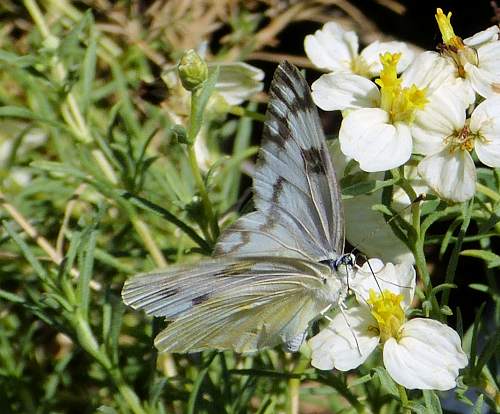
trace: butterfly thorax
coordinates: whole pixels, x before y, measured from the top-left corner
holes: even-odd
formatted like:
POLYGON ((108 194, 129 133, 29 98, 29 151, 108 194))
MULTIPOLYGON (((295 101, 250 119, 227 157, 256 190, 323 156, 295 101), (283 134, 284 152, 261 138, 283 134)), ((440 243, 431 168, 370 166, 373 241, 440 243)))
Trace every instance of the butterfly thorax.
POLYGON ((341 268, 337 270, 331 267, 326 263, 323 264, 327 264, 330 269, 325 275, 323 288, 316 292, 317 300, 318 300, 327 305, 331 305, 336 306, 346 298, 348 289, 348 272, 341 268))

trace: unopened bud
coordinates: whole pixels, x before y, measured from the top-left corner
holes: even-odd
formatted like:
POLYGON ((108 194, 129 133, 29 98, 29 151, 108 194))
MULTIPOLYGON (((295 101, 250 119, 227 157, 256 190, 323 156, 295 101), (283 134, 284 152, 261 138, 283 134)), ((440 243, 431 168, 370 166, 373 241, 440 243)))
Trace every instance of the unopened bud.
POLYGON ((178 67, 179 76, 185 89, 191 91, 195 90, 205 82, 208 76, 208 68, 206 62, 192 49, 185 52, 180 61, 178 67))

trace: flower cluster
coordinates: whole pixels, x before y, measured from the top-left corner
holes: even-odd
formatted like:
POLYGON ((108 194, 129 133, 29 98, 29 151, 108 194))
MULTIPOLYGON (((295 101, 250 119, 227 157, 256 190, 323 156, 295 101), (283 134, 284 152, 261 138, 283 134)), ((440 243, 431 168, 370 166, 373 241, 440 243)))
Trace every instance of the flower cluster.
MULTIPOLYGON (((455 35, 448 16, 438 8, 436 18, 443 40, 438 52, 426 51, 417 55, 403 42, 374 42, 360 52, 357 35, 332 22, 305 39, 305 52, 316 67, 327 72, 311 85, 314 102, 322 109, 343 111, 338 141, 330 149, 338 176, 348 179, 359 177, 367 182, 384 181, 384 171, 401 167, 392 175, 401 174, 414 193, 434 191, 443 200, 458 202, 466 201, 474 196, 476 184, 475 158, 490 167, 500 166, 500 44, 498 27, 493 27, 464 40, 455 35)), ((467 365, 468 358, 462 349, 460 336, 450 327, 434 319, 410 316, 420 313, 412 308, 416 283, 413 254, 403 242, 399 240, 372 206, 381 203, 381 193, 373 191, 368 194, 356 194, 343 201, 345 205, 347 239, 370 256, 383 258, 386 264, 375 258, 353 272, 349 280, 355 297, 332 318, 329 325, 308 341, 312 352, 312 365, 323 370, 335 369, 346 371, 356 368, 378 351, 386 370, 395 382, 408 389, 448 390, 457 386, 459 371, 467 365)), ((399 189, 392 194, 392 207, 401 210, 412 201, 407 190, 399 189)), ((409 211, 401 219, 411 226, 413 218, 409 211)))
POLYGON ((437 52, 426 51, 416 56, 403 42, 374 42, 358 54, 358 39, 354 32, 344 30, 336 23, 327 23, 321 30, 305 38, 305 50, 310 60, 319 68, 329 71, 312 84, 313 101, 323 110, 341 110, 343 118, 339 134, 341 151, 358 162, 361 169, 368 172, 384 171, 406 164, 412 156, 419 160, 418 173, 438 196, 449 201, 461 202, 472 198, 475 192, 476 174, 473 152, 482 163, 490 167, 500 167, 500 51, 499 28, 494 26, 463 40, 455 34, 450 20, 451 12, 446 15, 438 8, 436 19, 443 38, 437 52))

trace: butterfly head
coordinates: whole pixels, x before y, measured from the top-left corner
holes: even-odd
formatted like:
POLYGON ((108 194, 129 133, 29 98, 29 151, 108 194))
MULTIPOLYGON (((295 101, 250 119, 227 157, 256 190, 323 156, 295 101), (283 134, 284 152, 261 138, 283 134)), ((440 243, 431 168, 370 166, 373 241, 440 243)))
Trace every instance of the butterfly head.
POLYGON ((324 264, 330 267, 331 270, 337 272, 341 266, 349 269, 353 268, 356 262, 356 256, 351 253, 347 254, 343 254, 337 258, 333 258, 319 261, 324 264))

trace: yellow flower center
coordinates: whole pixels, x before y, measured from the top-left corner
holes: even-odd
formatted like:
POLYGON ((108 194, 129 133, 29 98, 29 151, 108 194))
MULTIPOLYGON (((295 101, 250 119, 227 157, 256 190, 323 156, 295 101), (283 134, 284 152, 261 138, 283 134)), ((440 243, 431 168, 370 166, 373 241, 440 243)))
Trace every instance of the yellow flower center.
POLYGON ((469 125, 469 120, 467 120, 465 126, 460 130, 456 131, 444 140, 445 144, 449 146, 450 153, 456 152, 458 150, 471 152, 473 150, 475 141, 477 139, 487 143, 487 139, 479 133, 474 133, 470 130, 469 125))
POLYGON ((392 53, 386 53, 380 57, 383 68, 380 74, 380 78, 375 81, 380 87, 381 97, 381 108, 388 112, 391 123, 398 121, 409 123, 413 121, 416 109, 422 109, 428 101, 426 98, 426 90, 417 88, 415 85, 404 89, 401 85, 401 80, 397 75, 397 65, 401 57, 400 53, 390 54, 392 53))
POLYGON ((443 12, 441 8, 437 8, 435 17, 440 31, 442 36, 443 42, 446 46, 453 48, 457 51, 465 47, 461 38, 455 35, 453 28, 451 24, 451 18, 452 14, 450 11, 446 16, 443 12))
POLYGON ((371 312, 378 324, 378 330, 382 343, 391 338, 399 339, 399 332, 401 327, 405 321, 405 316, 401 304, 404 297, 403 295, 397 295, 388 290, 385 290, 381 293, 376 293, 372 288, 369 292, 368 304, 371 305, 371 312))
POLYGON ((457 74, 459 77, 466 78, 467 76, 464 66, 468 63, 478 66, 479 62, 476 50, 465 45, 460 37, 455 35, 451 22, 451 11, 446 16, 443 12, 439 7, 435 16, 444 42, 438 46, 442 55, 452 59, 457 69, 457 74))

